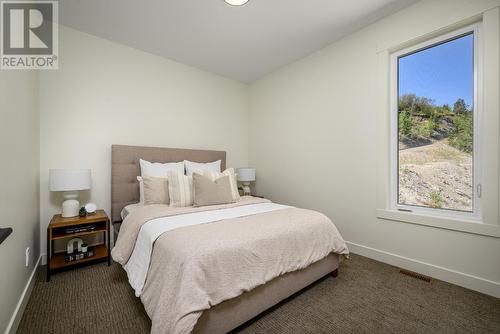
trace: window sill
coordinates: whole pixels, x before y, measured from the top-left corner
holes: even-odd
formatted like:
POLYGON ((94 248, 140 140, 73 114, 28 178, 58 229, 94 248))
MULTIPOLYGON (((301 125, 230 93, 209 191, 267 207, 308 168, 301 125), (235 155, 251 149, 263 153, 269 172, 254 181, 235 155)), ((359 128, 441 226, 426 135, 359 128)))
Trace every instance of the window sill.
POLYGON ((412 213, 395 210, 377 209, 377 218, 388 220, 421 225, 469 233, 495 237, 500 238, 500 225, 486 224, 478 221, 461 219, 439 217, 428 215, 412 213))

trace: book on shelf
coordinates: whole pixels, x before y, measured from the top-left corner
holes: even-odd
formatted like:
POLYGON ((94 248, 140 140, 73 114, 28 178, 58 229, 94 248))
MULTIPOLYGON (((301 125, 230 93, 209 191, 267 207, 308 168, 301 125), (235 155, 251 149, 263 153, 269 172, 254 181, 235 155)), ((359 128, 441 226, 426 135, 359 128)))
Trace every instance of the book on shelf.
POLYGON ((71 254, 65 254, 65 262, 71 262, 81 260, 86 258, 90 258, 94 256, 94 254, 93 250, 89 250, 86 252, 75 252, 71 254))
POLYGON ((88 226, 84 226, 70 227, 65 229, 65 233, 67 234, 71 234, 83 232, 90 232, 95 230, 97 226, 93 225, 86 225, 88 226))

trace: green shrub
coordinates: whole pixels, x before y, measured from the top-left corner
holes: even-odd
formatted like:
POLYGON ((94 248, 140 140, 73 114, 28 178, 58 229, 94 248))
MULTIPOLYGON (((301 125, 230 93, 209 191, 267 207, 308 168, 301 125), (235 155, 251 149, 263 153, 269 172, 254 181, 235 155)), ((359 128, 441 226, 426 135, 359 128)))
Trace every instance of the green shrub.
POLYGON ((472 153, 473 149, 473 117, 471 112, 468 112, 465 114, 458 115, 453 118, 453 126, 450 132, 449 137, 449 141, 450 145, 464 152, 468 153, 472 153))
POLYGON ((408 111, 403 111, 399 113, 399 127, 400 135, 407 137, 409 137, 411 134, 414 123, 412 117, 408 111))
POLYGON ((435 130, 437 130, 438 126, 438 123, 435 121, 431 119, 430 119, 422 125, 424 128, 424 138, 429 139, 431 138, 435 130))
POLYGON ((418 121, 414 126, 412 130, 412 137, 415 138, 421 138, 430 139, 432 132, 432 124, 428 121, 418 121))
POLYGON ((453 107, 453 112, 458 115, 463 115, 469 112, 469 109, 467 105, 463 99, 458 99, 455 103, 453 107))
POLYGON ((444 201, 440 193, 436 191, 432 191, 430 194, 430 199, 429 206, 433 208, 441 208, 444 203, 444 201))

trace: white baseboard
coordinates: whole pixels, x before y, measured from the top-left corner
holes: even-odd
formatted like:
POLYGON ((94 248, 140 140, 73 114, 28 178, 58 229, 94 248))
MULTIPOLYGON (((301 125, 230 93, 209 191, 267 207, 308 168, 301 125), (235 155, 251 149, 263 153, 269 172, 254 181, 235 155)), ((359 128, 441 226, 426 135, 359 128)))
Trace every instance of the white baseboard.
POLYGON ((45 265, 47 264, 47 255, 46 253, 42 253, 41 255, 40 253, 41 261, 40 265, 44 266, 45 265))
POLYGON ((12 316, 6 329, 5 334, 15 334, 25 309, 34 286, 35 281, 34 278, 40 264, 42 256, 40 256, 37 261, 22 293, 12 316))
POLYGON ((427 276, 457 285, 499 298, 500 298, 500 283, 479 277, 449 269, 391 253, 351 242, 347 242, 350 252, 357 254, 395 266, 423 274, 427 276))

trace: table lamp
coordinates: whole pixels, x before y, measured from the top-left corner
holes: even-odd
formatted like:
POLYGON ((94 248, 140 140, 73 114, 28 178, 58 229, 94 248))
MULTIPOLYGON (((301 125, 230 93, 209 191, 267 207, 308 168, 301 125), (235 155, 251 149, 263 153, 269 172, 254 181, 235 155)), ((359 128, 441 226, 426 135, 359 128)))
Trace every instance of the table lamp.
POLYGON ((237 175, 238 181, 242 182, 244 195, 250 195, 250 182, 251 182, 255 181, 256 177, 256 172, 254 168, 239 168, 237 171, 238 177, 237 175))
POLYGON ((80 205, 78 199, 78 191, 83 190, 91 189, 91 169, 49 169, 49 191, 59 191, 63 192, 64 201, 62 205, 62 217, 75 217, 79 215, 79 211, 80 205))

